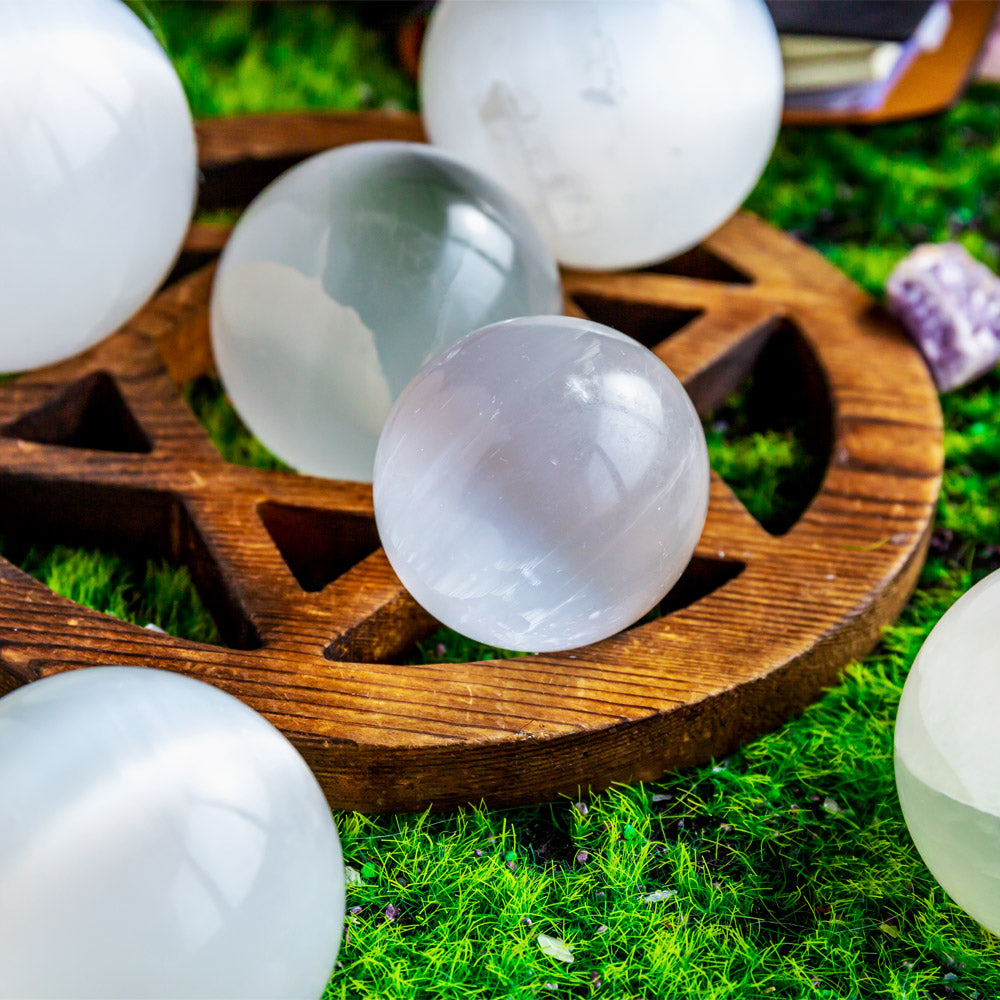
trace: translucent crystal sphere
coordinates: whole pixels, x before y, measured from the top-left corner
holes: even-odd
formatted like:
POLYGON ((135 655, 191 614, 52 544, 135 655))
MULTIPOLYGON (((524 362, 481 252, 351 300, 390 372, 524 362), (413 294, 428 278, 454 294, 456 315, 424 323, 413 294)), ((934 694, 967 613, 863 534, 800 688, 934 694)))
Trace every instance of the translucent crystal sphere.
POLYGON ((253 202, 228 241, 217 275, 211 302, 212 342, 220 374, 237 410, 254 433, 278 456, 302 472, 333 478, 370 481, 378 436, 394 399, 425 362, 466 334, 487 323, 528 313, 557 312, 562 305, 556 264, 522 209, 498 185, 423 144, 372 142, 343 147, 315 156, 282 175, 253 202))
POLYGON ((0 336, 0 372, 22 370, 61 360, 91 346, 129 318, 153 293, 177 255, 194 206, 197 171, 193 125, 181 84, 167 57, 145 25, 119 0, 9 0, 0 3, 0 336))
POLYGON ((931 872, 954 901, 993 933, 1000 934, 1000 741, 1000 648, 997 643, 997 622, 1000 617, 1000 573, 993 573, 960 598, 936 625, 917 656, 903 690, 895 730, 895 771, 900 804, 913 841, 931 872))
POLYGON ((424 122, 433 142, 500 181, 525 205, 560 262, 580 268, 621 268, 647 264, 688 249, 721 224, 749 193, 768 160, 778 129, 783 97, 781 57, 775 30, 762 0, 597 0, 588 3, 563 0, 479 1, 441 0, 432 15, 421 58, 420 92, 424 122))
POLYGON ((380 537, 393 568, 415 599, 442 623, 479 641, 522 651, 559 650, 595 642, 629 625, 655 605, 676 581, 691 557, 706 518, 709 484, 707 449, 699 419, 683 387, 659 359, 639 343, 601 324, 567 317, 528 317, 497 324, 475 332, 426 366, 401 394, 385 425, 375 462, 374 503, 380 537))
POLYGON ((153 669, 94 667, 33 682, 0 700, 0 997, 149 998, 319 998, 336 959, 344 913, 344 871, 338 838, 325 797, 304 761, 276 729, 241 702, 204 683, 153 669))

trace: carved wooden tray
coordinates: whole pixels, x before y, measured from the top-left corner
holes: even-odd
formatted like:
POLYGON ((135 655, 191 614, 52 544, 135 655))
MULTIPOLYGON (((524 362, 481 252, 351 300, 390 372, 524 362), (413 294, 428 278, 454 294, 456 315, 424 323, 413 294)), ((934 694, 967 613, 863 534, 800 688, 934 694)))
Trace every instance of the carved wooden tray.
MULTIPOLYGON (((696 250, 671 264, 637 273, 564 273, 568 308, 620 325, 652 346, 683 380, 702 413, 708 413, 753 370, 775 405, 806 405, 814 445, 829 456, 816 496, 795 525, 780 537, 765 531, 716 475, 705 533, 673 603, 688 606, 595 645, 567 653, 478 663, 407 666, 394 662, 434 625, 401 587, 376 543, 370 487, 232 466, 219 459, 176 387, 211 364, 206 339, 210 266, 169 286, 120 332, 79 358, 0 386, 0 531, 11 537, 113 546, 134 554, 166 555, 188 565, 229 646, 206 646, 133 627, 59 598, 9 563, 0 561, 0 690, 58 671, 100 663, 148 664, 203 678, 245 700, 283 730, 308 760, 334 805, 374 812, 473 802, 520 803, 640 779, 720 755, 795 714, 836 680, 843 664, 869 650, 911 593, 925 553, 942 467, 942 428, 937 396, 919 355, 868 298, 819 256, 751 216, 741 213, 696 250)), ((242 204, 269 178, 294 160, 322 148, 364 138, 420 138, 417 119, 399 115, 281 117, 210 122, 200 125, 205 205, 242 204)), ((188 250, 207 255, 219 245, 219 229, 194 227, 188 250)))

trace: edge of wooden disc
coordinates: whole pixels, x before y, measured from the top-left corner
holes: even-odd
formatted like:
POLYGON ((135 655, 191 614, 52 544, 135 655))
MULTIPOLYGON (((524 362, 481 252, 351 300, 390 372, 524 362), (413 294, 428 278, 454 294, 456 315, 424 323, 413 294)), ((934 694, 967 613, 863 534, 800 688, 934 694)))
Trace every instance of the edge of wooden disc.
MULTIPOLYGON (((653 348, 674 369, 704 413, 742 380, 777 328, 793 330, 825 400, 831 440, 823 482, 806 511, 786 535, 772 536, 753 520, 722 480, 713 476, 709 520, 695 556, 708 563, 739 562, 744 570, 686 608, 595 645, 561 654, 464 664, 401 665, 391 658, 431 626, 376 551, 317 592, 303 592, 261 521, 265 508, 328 514, 347 544, 371 521, 371 488, 226 465, 216 456, 174 386, 205 367, 209 268, 168 287, 117 334, 82 357, 0 386, 0 523, 29 534, 166 554, 189 565, 217 615, 236 622, 248 649, 205 646, 136 628, 63 600, 0 559, 0 691, 58 671, 101 663, 143 664, 184 672, 227 690, 272 720, 304 755, 334 806, 371 812, 446 807, 468 802, 521 803, 642 779, 719 756, 797 713, 837 680, 845 663, 866 653, 901 609, 916 582, 927 548, 943 464, 942 419, 936 391, 921 358, 886 314, 819 255, 747 214, 739 214, 705 241, 702 251, 750 276, 743 284, 651 270, 632 273, 563 273, 568 304, 597 299, 697 315, 653 348), (106 372, 152 446, 147 454, 122 454, 26 439, 9 432, 29 411, 65 420, 73 389, 106 372)), ((419 123, 409 115, 305 115, 200 123, 206 172, 218 166, 243 195, 279 161, 359 138, 420 137, 419 123)))

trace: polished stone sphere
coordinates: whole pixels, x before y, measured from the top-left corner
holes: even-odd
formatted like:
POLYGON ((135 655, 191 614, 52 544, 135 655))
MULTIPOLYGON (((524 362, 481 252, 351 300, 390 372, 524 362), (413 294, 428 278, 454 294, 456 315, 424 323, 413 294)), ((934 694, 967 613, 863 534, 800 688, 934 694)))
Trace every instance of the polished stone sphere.
POLYGON ((579 268, 621 268, 645 265, 682 252, 705 237, 737 209, 763 171, 776 138, 783 101, 782 65, 776 32, 762 0, 597 0, 587 3, 564 0, 440 0, 431 18, 421 58, 420 93, 424 122, 432 142, 503 183, 526 207, 560 262, 579 268))
POLYGON ((895 771, 900 804, 914 844, 933 875, 954 901, 994 934, 1000 934, 1000 666, 1000 649, 997 642, 997 622, 1000 618, 1000 572, 995 572, 972 588, 951 607, 934 628, 915 659, 901 697, 895 731, 895 771))
POLYGON ((164 671, 132 667, 92 667, 30 683, 0 700, 0 998, 46 998, 297 998, 315 1000, 322 994, 336 959, 344 914, 344 871, 338 838, 327 802, 304 760, 272 725, 236 699, 206 684, 164 671))
POLYGON ((152 294, 170 268, 180 248, 194 206, 197 170, 193 125, 182 87, 168 58, 144 24, 119 0, 11 0, 0 3, 0 346, 0 372, 19 371, 62 360, 96 343, 129 318, 152 294))
POLYGON ((284 174, 255 199, 231 236, 220 263, 211 301, 212 342, 221 378, 238 412, 258 438, 282 459, 302 472, 339 479, 370 481, 379 433, 394 399, 425 362, 469 332, 488 323, 528 313, 557 312, 562 307, 557 266, 522 209, 493 182, 423 144, 372 141, 320 153, 284 174))
POLYGON ((374 498, 378 531, 391 565, 414 598, 443 624, 481 642, 522 651, 551 651, 579 646, 607 637, 634 622, 658 602, 678 578, 691 557, 706 518, 710 475, 705 440, 695 409, 681 384, 657 357, 634 340, 600 324, 568 317, 528 317, 493 325, 473 333, 425 367, 400 395, 382 433, 375 465, 374 498))

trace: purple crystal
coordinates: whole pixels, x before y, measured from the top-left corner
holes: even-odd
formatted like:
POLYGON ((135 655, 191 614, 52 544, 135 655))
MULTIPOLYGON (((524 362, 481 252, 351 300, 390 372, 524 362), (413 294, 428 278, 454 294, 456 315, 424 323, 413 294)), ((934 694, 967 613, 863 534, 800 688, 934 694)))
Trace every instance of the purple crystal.
POLYGON ((1000 279, 957 243, 920 245, 897 265, 887 283, 888 307, 903 323, 921 351, 940 390, 946 391, 965 384, 992 368, 1000 358, 1000 279))

